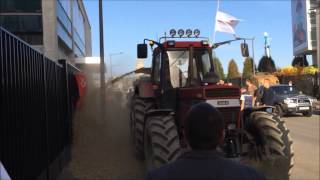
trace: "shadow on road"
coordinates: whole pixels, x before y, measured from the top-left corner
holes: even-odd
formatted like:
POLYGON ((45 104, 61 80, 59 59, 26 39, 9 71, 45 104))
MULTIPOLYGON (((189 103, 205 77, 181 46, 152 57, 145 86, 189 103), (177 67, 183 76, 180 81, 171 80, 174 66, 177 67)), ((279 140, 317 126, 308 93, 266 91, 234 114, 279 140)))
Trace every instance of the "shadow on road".
POLYGON ((65 169, 60 176, 59 180, 70 179, 79 179, 83 180, 102 179, 143 179, 145 170, 143 163, 137 160, 134 156, 130 140, 129 121, 129 112, 123 101, 124 94, 118 91, 118 92, 107 90, 106 96, 106 106, 102 112, 100 109, 100 91, 97 89, 87 94, 84 106, 76 113, 74 120, 74 136, 72 152, 72 159, 70 163, 65 169), (105 120, 103 117, 102 113, 105 113, 105 120))

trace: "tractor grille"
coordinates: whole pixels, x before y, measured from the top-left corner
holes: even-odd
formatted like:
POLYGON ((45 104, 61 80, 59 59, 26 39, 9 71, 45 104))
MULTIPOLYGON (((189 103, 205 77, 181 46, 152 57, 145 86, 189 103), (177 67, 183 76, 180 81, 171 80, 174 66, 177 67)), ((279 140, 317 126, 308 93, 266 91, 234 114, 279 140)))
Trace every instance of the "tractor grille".
POLYGON ((239 116, 240 108, 219 108, 218 110, 220 111, 225 122, 225 124, 226 126, 231 123, 232 123, 236 124, 238 119, 239 119, 239 116))
POLYGON ((299 98, 298 103, 304 103, 302 104, 306 103, 306 104, 310 103, 309 99, 300 99, 299 98))
POLYGON ((217 98, 225 97, 229 97, 240 96, 240 94, 239 89, 206 89, 205 91, 206 97, 217 98))

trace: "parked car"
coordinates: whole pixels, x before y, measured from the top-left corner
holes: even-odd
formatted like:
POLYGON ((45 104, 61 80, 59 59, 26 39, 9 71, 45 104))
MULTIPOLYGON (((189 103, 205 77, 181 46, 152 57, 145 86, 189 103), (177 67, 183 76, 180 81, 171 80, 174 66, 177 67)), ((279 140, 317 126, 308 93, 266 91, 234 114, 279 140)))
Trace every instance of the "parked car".
POLYGON ((297 113, 301 113, 305 116, 309 117, 312 116, 313 110, 312 103, 309 97, 305 95, 300 92, 293 86, 288 85, 284 84, 281 84, 277 85, 271 86, 271 89, 276 93, 275 102, 276 111, 280 117, 281 116, 288 114, 297 113))

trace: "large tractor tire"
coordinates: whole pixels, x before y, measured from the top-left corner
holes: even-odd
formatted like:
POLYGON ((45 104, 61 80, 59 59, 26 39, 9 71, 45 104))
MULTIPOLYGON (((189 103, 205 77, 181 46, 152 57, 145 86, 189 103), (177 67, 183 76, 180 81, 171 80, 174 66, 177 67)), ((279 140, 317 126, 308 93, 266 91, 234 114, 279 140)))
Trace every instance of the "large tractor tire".
POLYGON ((181 153, 181 149, 180 144, 179 137, 175 123, 174 117, 171 115, 162 115, 158 116, 151 116, 147 118, 145 133, 145 151, 144 149, 147 169, 150 170, 157 168, 169 162, 175 161, 181 153))
POLYGON ((289 131, 286 126, 284 121, 280 119, 278 115, 265 112, 254 112, 250 114, 249 121, 246 128, 247 132, 252 136, 251 146, 246 157, 249 161, 247 161, 249 165, 251 165, 255 167, 266 175, 267 179, 289 179, 291 169, 294 163, 294 155, 292 146, 293 142, 290 136, 289 131))
POLYGON ((136 96, 138 95, 134 95, 131 102, 132 104, 132 108, 130 116, 131 120, 131 132, 132 140, 135 152, 135 156, 136 155, 138 159, 144 159, 144 144, 143 146, 144 130, 145 118, 146 112, 153 108, 154 104, 151 100, 143 99, 136 96))

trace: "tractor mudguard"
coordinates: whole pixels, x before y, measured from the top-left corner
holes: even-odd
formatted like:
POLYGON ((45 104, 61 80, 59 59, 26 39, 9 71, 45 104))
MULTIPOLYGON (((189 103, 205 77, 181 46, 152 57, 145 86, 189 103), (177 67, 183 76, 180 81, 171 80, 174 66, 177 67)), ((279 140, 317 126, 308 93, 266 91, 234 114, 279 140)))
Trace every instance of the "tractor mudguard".
POLYGON ((244 114, 249 114, 253 112, 260 111, 268 112, 267 111, 267 109, 272 108, 273 109, 276 107, 272 106, 257 106, 259 107, 248 108, 244 110, 244 114))

